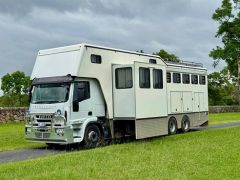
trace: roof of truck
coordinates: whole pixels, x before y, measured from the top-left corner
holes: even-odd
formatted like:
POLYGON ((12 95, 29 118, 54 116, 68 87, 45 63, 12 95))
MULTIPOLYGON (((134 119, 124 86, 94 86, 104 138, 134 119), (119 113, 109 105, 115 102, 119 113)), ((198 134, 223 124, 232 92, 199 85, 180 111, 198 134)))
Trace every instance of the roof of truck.
POLYGON ((120 52, 132 54, 143 56, 147 56, 149 57, 161 59, 167 66, 185 67, 189 67, 198 69, 207 70, 206 68, 203 68, 203 64, 202 63, 188 62, 189 61, 174 62, 166 61, 159 56, 150 54, 131 51, 121 49, 113 48, 102 46, 89 44, 85 43, 80 43, 82 44, 79 44, 67 46, 60 47, 47 49, 41 50, 39 51, 38 55, 41 56, 45 55, 58 53, 70 51, 75 51, 80 50, 81 47, 88 47, 107 50, 118 52, 120 52))

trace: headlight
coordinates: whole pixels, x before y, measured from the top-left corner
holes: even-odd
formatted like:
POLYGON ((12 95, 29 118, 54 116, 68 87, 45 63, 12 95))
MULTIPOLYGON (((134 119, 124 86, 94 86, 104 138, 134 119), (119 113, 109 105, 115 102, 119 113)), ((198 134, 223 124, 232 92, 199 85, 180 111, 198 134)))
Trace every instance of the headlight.
POLYGON ((64 124, 65 121, 63 117, 59 116, 60 117, 54 117, 53 119, 53 123, 56 124, 64 124))

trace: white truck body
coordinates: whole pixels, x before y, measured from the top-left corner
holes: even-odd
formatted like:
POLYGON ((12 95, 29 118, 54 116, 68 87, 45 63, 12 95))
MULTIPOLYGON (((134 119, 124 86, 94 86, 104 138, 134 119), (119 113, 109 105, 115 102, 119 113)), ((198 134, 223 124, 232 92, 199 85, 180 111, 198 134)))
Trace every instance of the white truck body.
POLYGON ((177 123, 177 128, 181 129, 183 119, 188 119, 191 127, 195 126, 199 126, 208 122, 207 69, 191 64, 179 64, 167 63, 158 56, 86 44, 76 45, 44 50, 39 51, 33 70, 31 77, 33 84, 31 93, 35 98, 39 98, 36 94, 37 90, 42 90, 49 87, 58 88, 67 92, 65 101, 51 103, 43 102, 31 101, 29 111, 30 122, 26 126, 26 139, 34 141, 41 141, 49 143, 55 143, 66 144, 82 142, 86 134, 86 128, 90 124, 96 124, 99 128, 105 138, 112 139, 129 135, 133 135, 138 139, 168 134, 169 132, 169 120, 174 118, 177 123), (182 79, 183 74, 188 74, 190 83, 184 84, 180 79, 180 83, 167 82, 167 73, 171 73, 171 79, 173 80, 176 74, 182 79), (85 99, 80 101, 74 105, 75 99, 74 94, 75 89, 79 89, 79 93, 84 93, 85 99), (57 118, 62 118, 64 122, 61 125, 54 123, 57 118), (191 76, 197 77, 197 84, 191 84, 191 76), (200 84, 200 77, 202 80, 204 76, 204 84, 200 84), (56 84, 61 87, 55 87, 56 84))

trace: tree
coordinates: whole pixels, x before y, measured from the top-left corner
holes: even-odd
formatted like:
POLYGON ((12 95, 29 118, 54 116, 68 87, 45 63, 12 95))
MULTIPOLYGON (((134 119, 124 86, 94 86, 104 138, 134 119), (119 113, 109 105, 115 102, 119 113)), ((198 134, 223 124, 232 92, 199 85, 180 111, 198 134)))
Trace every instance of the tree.
POLYGON ((179 56, 178 58, 176 55, 175 55, 168 52, 163 49, 159 49, 161 50, 158 52, 152 53, 155 55, 157 55, 164 59, 166 61, 176 62, 180 62, 179 56))
MULTIPOLYGON (((216 10, 212 17, 215 21, 219 22, 220 26, 219 24, 218 30, 215 37, 223 39, 222 40, 223 45, 222 47, 218 46, 211 51, 209 55, 214 59, 214 61, 213 65, 216 66, 219 62, 220 60, 224 60, 227 64, 231 74, 232 74, 236 77, 240 77, 240 43, 240 0, 223 0, 222 3, 221 7, 216 10)), ((239 85, 239 80, 238 83, 239 85)))
POLYGON ((27 103, 27 98, 28 88, 30 85, 30 77, 25 75, 24 72, 17 71, 11 74, 7 74, 2 77, 2 83, 1 88, 4 94, 4 95, 1 99, 1 105, 8 106, 25 106, 29 103, 27 103))
POLYGON ((229 70, 228 70, 226 66, 224 69, 219 72, 214 72, 208 75, 208 84, 209 104, 212 105, 232 105, 237 104, 238 100, 238 91, 239 93, 237 86, 237 78, 231 74, 229 70))

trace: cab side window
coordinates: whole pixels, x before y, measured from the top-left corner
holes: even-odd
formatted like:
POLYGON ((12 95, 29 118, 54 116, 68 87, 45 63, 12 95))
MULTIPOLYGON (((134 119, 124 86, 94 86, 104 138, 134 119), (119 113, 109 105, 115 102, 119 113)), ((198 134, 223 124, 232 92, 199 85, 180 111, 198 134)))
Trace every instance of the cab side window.
POLYGON ((78 82, 75 82, 74 85, 74 90, 73 97, 74 101, 80 102, 90 98, 90 86, 88 81, 82 81, 78 82))

